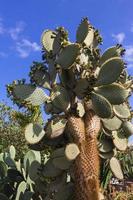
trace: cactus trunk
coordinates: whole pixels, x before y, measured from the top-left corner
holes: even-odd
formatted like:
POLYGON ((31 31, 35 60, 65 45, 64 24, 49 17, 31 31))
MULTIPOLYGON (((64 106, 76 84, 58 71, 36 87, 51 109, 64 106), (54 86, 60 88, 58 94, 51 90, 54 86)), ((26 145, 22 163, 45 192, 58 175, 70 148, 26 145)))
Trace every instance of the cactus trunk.
POLYGON ((74 174, 75 192, 75 199, 78 200, 99 200, 99 178, 98 180, 99 174, 99 161, 97 147, 97 135, 100 129, 100 122, 99 118, 95 115, 93 111, 88 111, 85 116, 84 121, 80 118, 79 118, 72 116, 69 119, 69 130, 71 131, 74 141, 78 146, 80 150, 80 153, 73 164, 72 168, 73 176, 74 174))

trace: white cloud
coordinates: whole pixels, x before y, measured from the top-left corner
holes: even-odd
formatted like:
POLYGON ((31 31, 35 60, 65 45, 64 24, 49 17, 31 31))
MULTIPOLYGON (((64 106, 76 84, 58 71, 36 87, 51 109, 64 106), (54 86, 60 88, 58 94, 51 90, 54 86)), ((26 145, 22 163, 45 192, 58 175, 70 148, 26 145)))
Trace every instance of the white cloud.
MULTIPOLYGON (((13 44, 14 47, 11 49, 14 49, 18 54, 21 58, 25 58, 29 56, 32 52, 36 52, 41 50, 40 46, 35 42, 31 42, 30 40, 26 39, 26 37, 24 35, 25 28, 26 26, 25 22, 21 21, 17 22, 16 25, 17 26, 11 27, 5 27, 3 21, 2 17, 1 19, 0 17, 0 34, 5 34, 5 35, 10 37, 14 43, 13 44)), ((3 52, 0 52, 0 57, 5 57, 8 55, 3 52)))
POLYGON ((15 28, 9 28, 8 32, 12 39, 15 40, 19 39, 20 35, 20 32, 21 34, 24 30, 26 24, 24 22, 20 21, 21 22, 18 22, 15 28))
POLYGON ((133 45, 128 45, 126 46, 125 47, 126 50, 125 55, 125 59, 128 64, 128 68, 131 68, 129 69, 133 68, 133 45))
POLYGON ((35 52, 40 51, 40 47, 36 42, 32 42, 26 39, 22 39, 22 41, 17 42, 16 45, 16 50, 21 58, 25 58, 29 56, 31 52, 35 52))
POLYGON ((126 49, 125 57, 128 62, 133 62, 133 45, 128 45, 127 44, 126 49))
POLYGON ((124 41, 125 37, 125 33, 122 32, 117 34, 112 34, 112 36, 118 43, 122 43, 124 41))

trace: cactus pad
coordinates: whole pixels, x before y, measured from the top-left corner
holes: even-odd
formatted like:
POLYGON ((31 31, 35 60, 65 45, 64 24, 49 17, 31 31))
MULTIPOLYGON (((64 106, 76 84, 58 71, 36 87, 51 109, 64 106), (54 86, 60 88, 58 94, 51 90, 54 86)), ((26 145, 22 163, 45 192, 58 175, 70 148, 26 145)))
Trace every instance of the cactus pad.
POLYGON ((119 105, 115 105, 114 104, 113 109, 116 115, 120 118, 129 118, 131 115, 129 107, 126 103, 124 103, 119 105))
POLYGON ((126 102, 126 100, 129 95, 129 91, 124 88, 124 87, 119 84, 115 83, 108 85, 99 87, 95 89, 96 93, 101 95, 105 97, 111 104, 115 104, 114 105, 123 103, 125 100, 126 102))
POLYGON ((113 142, 116 148, 121 151, 125 151, 127 148, 128 144, 128 140, 125 136, 122 131, 113 131, 112 134, 113 138, 113 142))
POLYGON ((52 51, 53 49, 54 36, 54 32, 50 30, 46 30, 48 31, 44 31, 42 34, 41 38, 41 42, 43 46, 44 49, 48 52, 52 51))
POLYGON ((44 137, 45 133, 45 132, 42 127, 38 124, 35 124, 31 123, 27 125, 25 129, 25 137, 26 141, 30 144, 35 144, 37 143, 44 137))
POLYGON ((120 163, 118 159, 114 157, 112 157, 110 161, 110 166, 111 170, 115 176, 117 178, 121 180, 124 178, 123 175, 123 174, 120 163))
POLYGON ((56 63, 59 64, 62 68, 67 69, 71 67, 74 63, 75 62, 77 57, 79 53, 79 45, 77 44, 70 44, 65 47, 63 49, 60 53, 58 59, 57 57, 56 63))
POLYGON ((112 107, 108 100, 102 96, 94 92, 91 94, 92 103, 95 111, 99 117, 106 118, 110 118, 112 115, 112 107))
POLYGON ((122 122, 118 117, 114 116, 113 118, 109 119, 102 119, 103 125, 104 127, 110 131, 117 130, 121 127, 122 123, 122 122))
POLYGON ((94 37, 94 30, 90 24, 89 23, 87 19, 86 18, 82 20, 80 25, 79 26, 77 30, 76 37, 78 43, 84 43, 88 48, 91 44, 92 45, 94 37))
POLYGON ((124 62, 118 57, 113 57, 115 58, 111 58, 107 60, 107 61, 103 63, 100 69, 97 79, 96 85, 107 85, 112 83, 116 81, 119 77, 124 67, 124 62))
POLYGON ((23 84, 25 85, 19 84, 21 85, 14 85, 12 93, 13 97, 19 101, 23 102, 23 101, 33 105, 33 106, 37 106, 42 104, 50 98, 44 93, 44 91, 42 89, 37 87, 37 88, 29 84, 23 84))

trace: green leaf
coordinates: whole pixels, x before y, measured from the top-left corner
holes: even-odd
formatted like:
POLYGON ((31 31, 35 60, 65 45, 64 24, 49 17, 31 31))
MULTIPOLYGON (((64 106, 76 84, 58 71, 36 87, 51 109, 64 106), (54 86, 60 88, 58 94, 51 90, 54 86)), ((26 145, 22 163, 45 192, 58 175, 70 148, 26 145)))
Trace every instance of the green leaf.
POLYGON ((56 61, 56 63, 60 65, 63 69, 67 69, 71 67, 74 63, 75 62, 77 57, 79 53, 79 45, 77 44, 71 44, 67 45, 67 46, 63 48, 58 57, 56 61))
POLYGON ((45 132, 42 127, 38 124, 35 124, 31 123, 27 125, 25 129, 25 138, 29 144, 35 144, 37 143, 44 137, 45 133, 45 132))
POLYGON ((126 100, 129 95, 129 91, 127 90, 122 86, 120 84, 114 83, 114 84, 103 86, 95 88, 95 92, 100 95, 101 95, 107 99, 111 104, 115 104, 114 105, 123 103, 125 100, 126 102, 126 100))
POLYGON ((110 118, 112 115, 112 107, 110 103, 109 103, 107 99, 100 95, 94 92, 92 92, 91 97, 92 103, 95 111, 98 116, 104 118, 110 118))
POLYGON ((98 75, 96 84, 97 86, 100 85, 107 85, 112 83, 116 81, 119 77, 124 67, 124 62, 118 57, 113 57, 115 58, 111 58, 107 60, 107 61, 103 63, 101 67, 98 75))
POLYGON ((41 38, 41 42, 43 46, 44 49, 48 52, 52 51, 53 49, 54 36, 54 32, 50 30, 47 30, 43 32, 41 38))

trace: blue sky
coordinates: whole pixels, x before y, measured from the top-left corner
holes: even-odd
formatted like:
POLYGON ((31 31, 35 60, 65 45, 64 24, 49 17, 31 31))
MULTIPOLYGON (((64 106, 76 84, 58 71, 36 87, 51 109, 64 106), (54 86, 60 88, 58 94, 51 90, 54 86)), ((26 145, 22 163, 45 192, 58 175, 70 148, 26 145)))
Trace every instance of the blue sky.
POLYGON ((63 26, 69 30, 69 37, 73 42, 75 39, 75 35, 76 29, 82 17, 88 16, 89 19, 94 26, 99 29, 103 37, 104 42, 103 49, 104 49, 119 42, 122 43, 127 50, 125 58, 128 63, 128 69, 131 75, 133 75, 133 0, 64 0, 25 0, 21 1, 15 0, 0 0, 0 100, 4 99, 7 101, 9 101, 6 96, 5 85, 12 82, 15 78, 16 79, 26 78, 29 71, 29 67, 33 60, 41 61, 40 42, 40 36, 44 29, 53 29, 58 26, 63 26))

